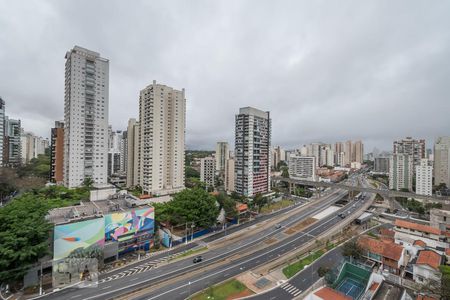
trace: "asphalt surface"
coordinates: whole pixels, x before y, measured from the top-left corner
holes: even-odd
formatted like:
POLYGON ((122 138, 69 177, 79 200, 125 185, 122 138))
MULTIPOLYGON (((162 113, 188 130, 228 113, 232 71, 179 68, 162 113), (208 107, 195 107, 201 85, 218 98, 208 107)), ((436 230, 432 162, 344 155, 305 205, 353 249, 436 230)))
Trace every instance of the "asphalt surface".
MULTIPOLYGON (((279 244, 272 245, 229 263, 229 265, 219 267, 206 270, 200 275, 192 276, 191 278, 183 279, 158 289, 153 290, 142 296, 130 299, 148 300, 159 299, 184 299, 196 292, 205 289, 210 286, 236 276, 242 273, 269 262, 276 258, 302 247, 306 243, 314 239, 319 235, 328 230, 343 220, 337 214, 344 213, 348 215, 357 210, 368 200, 361 200, 349 203, 348 205, 325 218, 315 223, 305 232, 300 232, 293 234, 284 240, 279 244)), ((100 293, 97 297, 104 297, 100 293)), ((270 298, 261 298, 265 300, 270 298)), ((90 299, 98 299, 96 298, 87 298, 90 299)))
POLYGON ((317 271, 320 267, 324 267, 331 268, 340 262, 343 258, 341 254, 341 248, 339 247, 326 253, 305 269, 298 273, 287 282, 274 289, 271 290, 265 293, 256 295, 249 299, 256 300, 264 300, 271 299, 269 300, 282 299, 293 299, 312 286, 319 278, 317 271))
MULTIPOLYGON (((123 276, 107 282, 100 282, 96 288, 67 288, 55 293, 42 297, 42 299, 87 299, 108 299, 144 287, 168 280, 179 275, 191 272, 196 269, 200 269, 206 265, 218 262, 237 253, 245 252, 253 246, 279 233, 286 228, 268 228, 255 235, 247 237, 231 245, 216 249, 211 250, 203 254, 204 261, 194 265, 191 258, 183 259, 166 265, 162 265, 155 269, 151 269, 146 272, 132 274, 129 276, 123 276)), ((338 191, 337 193, 325 196, 321 201, 312 205, 310 209, 300 211, 299 213, 280 223, 283 226, 288 226, 323 210, 342 198, 348 193, 344 191, 338 191)), ((277 215, 289 213, 292 209, 292 207, 277 213, 255 219, 254 223, 247 223, 235 228, 231 228, 227 230, 227 234, 248 227, 255 226, 256 222, 267 220, 277 215)), ((216 240, 224 237, 219 235, 210 238, 216 240)), ((273 255, 269 255, 268 258, 273 258, 273 255)), ((168 299, 164 295, 162 299, 168 299)), ((267 247, 262 253, 266 252, 267 247)), ((226 273, 225 275, 230 276, 230 274, 226 273)), ((245 263, 243 268, 246 268, 245 263)))

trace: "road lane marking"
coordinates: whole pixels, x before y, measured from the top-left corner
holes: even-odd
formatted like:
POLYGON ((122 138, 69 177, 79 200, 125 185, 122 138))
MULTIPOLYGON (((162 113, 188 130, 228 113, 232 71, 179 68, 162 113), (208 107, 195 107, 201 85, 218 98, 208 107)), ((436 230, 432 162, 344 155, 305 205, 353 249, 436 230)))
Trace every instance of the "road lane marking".
MULTIPOLYGON (((205 277, 192 281, 191 284, 219 274, 225 271, 238 267, 243 264, 247 263, 257 258, 267 255, 267 252, 259 255, 255 257, 250 258, 242 262, 221 270, 205 276, 205 277)), ((85 300, 95 299, 95 298, 123 290, 158 278, 167 275, 167 273, 156 277, 151 278, 129 285, 121 287, 117 289, 106 292, 107 293, 99 294, 86 298, 85 300)), ((296 238, 271 250, 270 252, 274 252, 286 246, 295 242, 304 237, 304 235, 301 235, 296 238)), ((184 284, 155 296, 147 299, 154 299, 161 296, 174 291, 180 288, 188 286, 188 284, 184 284)), ((337 215, 323 223, 317 227, 307 232, 308 233, 321 227, 336 219, 337 215)), ((338 194, 334 197, 333 197, 331 202, 338 201, 334 198, 338 198, 342 195, 338 194)), ((325 202, 320 205, 321 208, 325 206, 329 205, 328 202, 325 202)), ((244 245, 244 246, 236 248, 236 250, 243 248, 249 244, 253 243, 254 241, 244 245)), ((298 218, 303 218, 307 215, 309 215, 313 212, 305 214, 298 218)), ((298 219, 294 219, 290 224, 298 222, 298 219)), ((262 240, 267 236, 263 236, 260 240, 262 240)), ((180 272, 180 269, 172 272, 180 272)), ((188 266, 189 269, 192 266, 188 266)), ((240 268, 242 271, 243 267, 240 268)), ((213 258, 209 259, 212 260, 213 258)))

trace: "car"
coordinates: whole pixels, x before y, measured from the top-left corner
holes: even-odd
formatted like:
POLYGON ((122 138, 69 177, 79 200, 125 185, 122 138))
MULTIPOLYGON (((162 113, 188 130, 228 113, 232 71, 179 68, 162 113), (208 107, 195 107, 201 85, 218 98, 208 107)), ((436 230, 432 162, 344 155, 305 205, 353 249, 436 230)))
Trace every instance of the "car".
POLYGON ((275 227, 277 229, 281 228, 282 227, 281 224, 276 224, 275 227))
POLYGON ((342 219, 343 219, 347 216, 343 213, 340 213, 338 216, 342 219))
POLYGON ((202 256, 198 256, 193 259, 193 263, 197 263, 202 261, 203 260, 202 256))

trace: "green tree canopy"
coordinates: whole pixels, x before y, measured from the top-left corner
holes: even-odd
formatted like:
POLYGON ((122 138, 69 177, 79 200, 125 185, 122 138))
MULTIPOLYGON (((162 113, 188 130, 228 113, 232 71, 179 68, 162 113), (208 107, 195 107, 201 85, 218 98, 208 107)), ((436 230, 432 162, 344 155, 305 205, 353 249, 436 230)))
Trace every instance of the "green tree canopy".
POLYGON ((7 205, 0 210, 0 281, 11 281, 20 279, 31 265, 37 262, 42 257, 49 253, 49 235, 52 225, 44 219, 50 209, 58 207, 67 206, 79 203, 80 200, 88 198, 88 191, 85 189, 74 189, 70 190, 66 188, 58 186, 49 187, 25 193, 14 199, 7 205))
POLYGON ((344 244, 342 247, 341 252, 342 250, 342 255, 348 257, 353 257, 354 259, 358 259, 362 257, 363 251, 363 250, 360 245, 359 245, 355 239, 352 239, 344 244))
POLYGON ((216 196, 216 197, 218 204, 219 202, 220 208, 224 209, 227 217, 233 218, 237 216, 236 201, 227 195, 223 192, 216 196))
POLYGON ((161 222, 168 222, 174 226, 186 223, 192 223, 199 227, 207 228, 215 224, 219 213, 219 207, 217 206, 215 197, 204 190, 199 188, 195 188, 191 189, 186 189, 176 194, 171 201, 161 204, 155 205, 155 215, 157 220, 161 222))

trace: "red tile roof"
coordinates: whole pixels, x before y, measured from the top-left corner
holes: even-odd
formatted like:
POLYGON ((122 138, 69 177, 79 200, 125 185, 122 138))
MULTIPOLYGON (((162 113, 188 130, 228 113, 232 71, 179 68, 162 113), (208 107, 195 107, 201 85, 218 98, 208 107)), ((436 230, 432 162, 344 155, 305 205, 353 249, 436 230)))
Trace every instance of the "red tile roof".
POLYGON ((371 252, 393 260, 399 261, 401 257, 403 251, 403 247, 389 240, 378 240, 371 238, 367 237, 363 237, 359 239, 359 244, 365 249, 371 252))
POLYGON ((239 212, 246 211, 248 210, 248 205, 246 204, 245 204, 240 203, 236 204, 236 207, 239 212))
POLYGON ((426 243, 424 241, 420 240, 415 240, 413 244, 414 245, 420 246, 422 247, 426 247, 426 243))
POLYGON ((416 263, 416 264, 423 265, 428 265, 433 268, 437 270, 439 267, 441 263, 442 259, 441 255, 433 251, 429 250, 421 250, 419 253, 416 263))
POLYGON ((374 282, 373 282, 370 288, 369 289, 369 290, 374 291, 378 288, 379 284, 380 283, 374 282))
POLYGON ((398 219, 396 219, 395 224, 395 226, 401 227, 427 233, 438 235, 441 235, 441 230, 438 229, 427 225, 424 225, 407 221, 398 219))
POLYGON ((417 300, 437 300, 437 298, 431 297, 432 296, 422 295, 418 295, 416 299, 417 300))
POLYGON ((387 228, 381 228, 380 230, 380 234, 387 237, 394 237, 395 235, 395 231, 392 230, 387 228))
POLYGON ((324 287, 316 292, 314 294, 324 300, 352 300, 352 298, 343 294, 343 293, 337 291, 328 287, 324 287))

